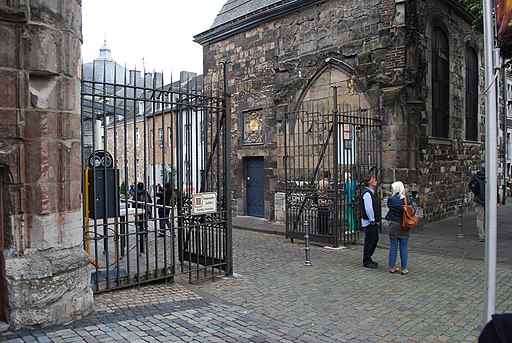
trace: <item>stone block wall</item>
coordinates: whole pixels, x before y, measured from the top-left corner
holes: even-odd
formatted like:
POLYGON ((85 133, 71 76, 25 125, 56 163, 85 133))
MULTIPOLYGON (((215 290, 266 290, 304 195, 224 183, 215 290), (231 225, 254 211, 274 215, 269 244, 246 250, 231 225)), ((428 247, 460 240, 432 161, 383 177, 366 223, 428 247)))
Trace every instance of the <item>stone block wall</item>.
POLYGON ((79 0, 46 0, 38 1, 0 1, 0 97, 0 112, 2 119, 0 134, 0 169, 10 176, 2 186, 7 198, 2 206, 2 263, 1 270, 4 311, 2 318, 13 328, 34 327, 69 322, 89 312, 93 304, 88 257, 81 247, 82 238, 80 128, 81 9, 79 0))
MULTIPOLYGON (((404 86, 406 61, 404 1, 385 0, 357 1, 344 1, 332 0, 297 11, 292 11, 287 15, 226 38, 218 42, 204 46, 204 73, 215 79, 220 74, 219 61, 231 61, 229 80, 232 107, 231 112, 233 123, 232 145, 236 152, 233 161, 233 184, 243 185, 245 180, 243 161, 244 156, 265 156, 265 217, 273 220, 276 212, 274 195, 278 190, 278 166, 282 164, 276 152, 278 148, 277 134, 280 129, 283 112, 298 104, 304 91, 330 59, 345 67, 348 74, 375 109, 380 105, 383 90, 404 86), (261 144, 243 144, 243 114, 248 111, 259 111, 263 127, 261 144)), ((411 156, 410 147, 407 141, 390 134, 393 126, 399 124, 408 127, 409 123, 403 120, 400 103, 404 98, 400 89, 380 108, 391 118, 399 117, 394 121, 389 121, 384 128, 385 135, 394 140, 388 167, 393 166, 395 156, 411 156)), ((244 187, 234 187, 234 196, 238 205, 234 212, 243 215, 243 205, 246 196, 244 187)), ((406 160, 403 164, 409 167, 410 163, 406 160)))
POLYGON ((449 5, 450 1, 416 1, 417 14, 411 18, 410 25, 418 28, 412 39, 415 43, 409 47, 416 50, 414 66, 409 69, 421 77, 421 81, 416 80, 410 83, 410 90, 414 87, 415 96, 411 98, 411 109, 418 113, 417 164, 418 175, 416 193, 425 213, 431 222, 456 214, 460 200, 466 205, 473 203, 467 185, 472 174, 479 169, 484 160, 485 127, 484 118, 484 99, 480 96, 478 128, 479 137, 478 141, 469 141, 465 139, 465 53, 467 45, 473 47, 479 56, 480 94, 484 91, 483 36, 471 28, 471 18, 465 17, 457 8, 449 5), (429 65, 431 61, 430 37, 433 25, 441 25, 445 27, 449 43, 450 96, 449 100, 450 108, 450 137, 441 139, 433 137, 430 132, 431 111, 432 107, 429 97, 431 87, 429 65), (414 104, 414 100, 420 100, 421 105, 414 104))

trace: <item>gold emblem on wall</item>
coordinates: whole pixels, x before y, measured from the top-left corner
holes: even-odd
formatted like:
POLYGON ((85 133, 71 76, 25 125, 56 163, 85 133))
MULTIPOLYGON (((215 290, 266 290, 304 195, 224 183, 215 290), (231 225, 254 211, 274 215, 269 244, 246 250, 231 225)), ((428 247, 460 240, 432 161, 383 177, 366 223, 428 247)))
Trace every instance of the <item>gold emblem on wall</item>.
POLYGON ((249 112, 244 114, 244 144, 257 144, 263 142, 262 135, 262 126, 261 113, 255 112, 249 112))

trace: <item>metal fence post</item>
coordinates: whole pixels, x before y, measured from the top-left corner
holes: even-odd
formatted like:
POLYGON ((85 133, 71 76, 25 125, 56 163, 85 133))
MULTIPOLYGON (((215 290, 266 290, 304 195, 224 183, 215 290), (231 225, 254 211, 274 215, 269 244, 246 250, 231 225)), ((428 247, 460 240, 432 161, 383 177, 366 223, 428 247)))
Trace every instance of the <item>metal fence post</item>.
POLYGON ((464 238, 462 231, 462 212, 463 202, 461 199, 459 202, 458 208, 459 206, 459 218, 458 229, 458 233, 457 237, 460 239, 464 238))
POLYGON ((310 253, 309 234, 309 224, 306 218, 304 221, 305 233, 304 237, 305 241, 305 252, 306 258, 304 264, 306 266, 311 266, 312 264, 310 258, 310 253))

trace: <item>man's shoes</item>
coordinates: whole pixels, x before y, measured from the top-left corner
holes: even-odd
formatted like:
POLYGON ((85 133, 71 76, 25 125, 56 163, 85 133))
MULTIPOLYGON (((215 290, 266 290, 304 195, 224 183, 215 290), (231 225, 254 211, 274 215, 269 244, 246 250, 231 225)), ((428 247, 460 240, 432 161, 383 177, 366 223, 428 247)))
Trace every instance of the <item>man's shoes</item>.
POLYGON ((485 238, 480 237, 479 239, 478 237, 478 241, 481 242, 485 242, 485 238))
POLYGON ((160 233, 159 232, 158 237, 165 237, 166 236, 165 233, 160 233))
POLYGON ((378 263, 371 261, 373 262, 365 263, 364 262, 363 267, 368 268, 376 269, 378 267, 378 263))

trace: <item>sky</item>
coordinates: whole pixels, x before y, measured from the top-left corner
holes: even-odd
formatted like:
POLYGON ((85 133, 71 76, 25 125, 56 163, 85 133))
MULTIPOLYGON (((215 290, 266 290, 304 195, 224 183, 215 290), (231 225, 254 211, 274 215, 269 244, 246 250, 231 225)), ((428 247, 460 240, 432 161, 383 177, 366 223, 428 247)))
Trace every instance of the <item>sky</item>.
POLYGON ((226 0, 82 0, 82 33, 83 37, 82 54, 84 63, 91 62, 97 57, 105 39, 112 56, 117 63, 130 69, 142 70, 144 65, 147 71, 164 72, 164 80, 169 83, 171 71, 174 80, 179 79, 179 71, 189 71, 202 74, 202 46, 193 41, 193 36, 209 29, 226 0))

